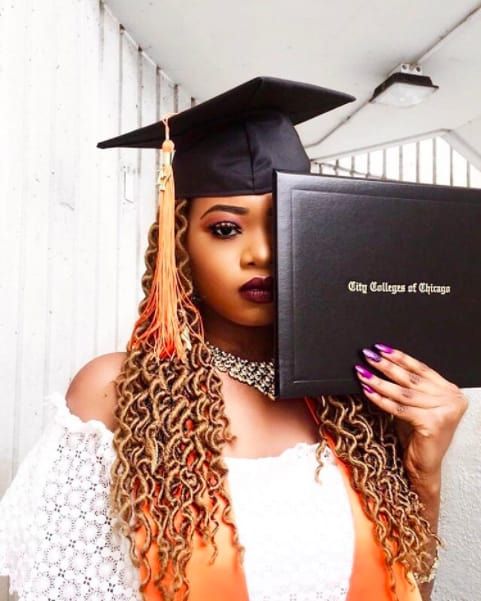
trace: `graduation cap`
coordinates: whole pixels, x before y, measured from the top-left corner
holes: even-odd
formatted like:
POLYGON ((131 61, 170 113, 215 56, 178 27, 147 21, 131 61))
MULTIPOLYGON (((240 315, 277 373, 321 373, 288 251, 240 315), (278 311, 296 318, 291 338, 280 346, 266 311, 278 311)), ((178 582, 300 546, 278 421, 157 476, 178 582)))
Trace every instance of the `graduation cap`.
POLYGON ((294 126, 354 100, 352 96, 311 84, 270 77, 257 77, 184 111, 165 115, 160 121, 99 143, 98 148, 126 147, 139 148, 163 148, 159 178, 159 249, 152 289, 145 307, 136 324, 130 345, 153 343, 158 356, 166 358, 174 355, 185 358, 185 348, 189 348, 190 340, 188 329, 181 332, 177 315, 182 303, 196 309, 185 293, 178 277, 175 261, 175 198, 188 198, 204 196, 227 196, 263 194, 271 191, 273 170, 278 169, 306 173, 310 173, 310 162, 294 126), (134 334, 142 323, 143 331, 141 336, 134 334))
MULTIPOLYGON (((262 194, 272 190, 272 169, 279 169, 306 172, 310 172, 310 162, 294 126, 354 100, 352 96, 315 85, 270 77, 257 77, 211 99, 178 113, 173 113, 168 120, 170 138, 176 147, 173 162, 176 198, 189 198, 199 196, 222 196, 250 194, 262 194)), ((160 148, 167 135, 165 123, 161 121, 99 143, 98 148, 126 147, 139 148, 160 148)))

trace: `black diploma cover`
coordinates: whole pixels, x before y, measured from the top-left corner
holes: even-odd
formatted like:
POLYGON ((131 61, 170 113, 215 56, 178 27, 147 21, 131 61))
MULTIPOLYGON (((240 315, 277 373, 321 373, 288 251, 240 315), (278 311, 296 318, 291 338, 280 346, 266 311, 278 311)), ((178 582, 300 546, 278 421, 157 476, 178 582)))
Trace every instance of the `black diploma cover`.
POLYGON ((275 395, 280 398, 292 398, 307 395, 358 393, 362 390, 353 365, 359 363, 385 378, 364 361, 361 349, 380 342, 398 348, 424 362, 461 388, 481 386, 481 190, 456 187, 293 173, 275 170, 273 176, 274 212, 275 299, 278 306, 275 327, 275 395))

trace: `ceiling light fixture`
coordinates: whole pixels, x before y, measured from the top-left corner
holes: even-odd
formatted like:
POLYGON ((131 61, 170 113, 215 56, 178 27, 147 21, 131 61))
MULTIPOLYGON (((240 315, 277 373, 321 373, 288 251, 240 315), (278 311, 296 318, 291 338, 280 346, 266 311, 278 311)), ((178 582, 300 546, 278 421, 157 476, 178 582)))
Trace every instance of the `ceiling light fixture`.
POLYGON ((388 105, 398 107, 410 107, 419 104, 429 96, 438 90, 439 86, 433 84, 431 78, 422 74, 422 69, 421 65, 404 63, 402 64, 391 73, 388 78, 375 89, 370 102, 388 105))

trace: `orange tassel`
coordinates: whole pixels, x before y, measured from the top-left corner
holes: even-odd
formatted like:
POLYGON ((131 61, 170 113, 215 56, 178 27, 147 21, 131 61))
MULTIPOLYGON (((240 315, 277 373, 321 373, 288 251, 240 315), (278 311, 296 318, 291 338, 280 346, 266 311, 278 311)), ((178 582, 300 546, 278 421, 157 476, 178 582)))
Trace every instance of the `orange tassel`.
POLYGON ((158 250, 154 275, 150 292, 145 306, 134 326, 133 333, 127 349, 137 348, 143 343, 151 343, 158 357, 164 359, 177 355, 184 362, 186 358, 186 350, 191 348, 189 326, 181 331, 178 313, 187 305, 191 310, 198 311, 185 293, 178 275, 175 257, 175 189, 172 162, 175 146, 169 135, 168 118, 175 113, 171 113, 162 118, 166 131, 166 136, 162 146, 162 160, 157 183, 159 187, 158 202, 158 250), (149 324, 140 335, 136 334, 139 326, 145 323, 149 324))

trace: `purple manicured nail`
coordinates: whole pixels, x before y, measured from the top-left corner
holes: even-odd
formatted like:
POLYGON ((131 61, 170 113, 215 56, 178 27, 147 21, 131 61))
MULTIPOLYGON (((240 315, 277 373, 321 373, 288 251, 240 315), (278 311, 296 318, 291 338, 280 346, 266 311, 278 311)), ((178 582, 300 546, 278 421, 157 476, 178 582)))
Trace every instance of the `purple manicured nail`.
POLYGON ((355 365, 355 368, 359 374, 368 379, 372 377, 373 375, 370 371, 364 368, 363 366, 359 365, 355 365))
POLYGON ((362 349, 362 351, 365 356, 366 357, 377 362, 381 360, 382 358, 379 354, 369 349, 362 349))
POLYGON ((361 385, 363 388, 365 390, 370 393, 373 393, 374 391, 371 387, 363 383, 361 383, 361 385))
POLYGON ((374 345, 377 349, 378 350, 382 352, 388 353, 388 354, 393 352, 393 348, 390 347, 386 345, 379 343, 374 344, 374 345))

